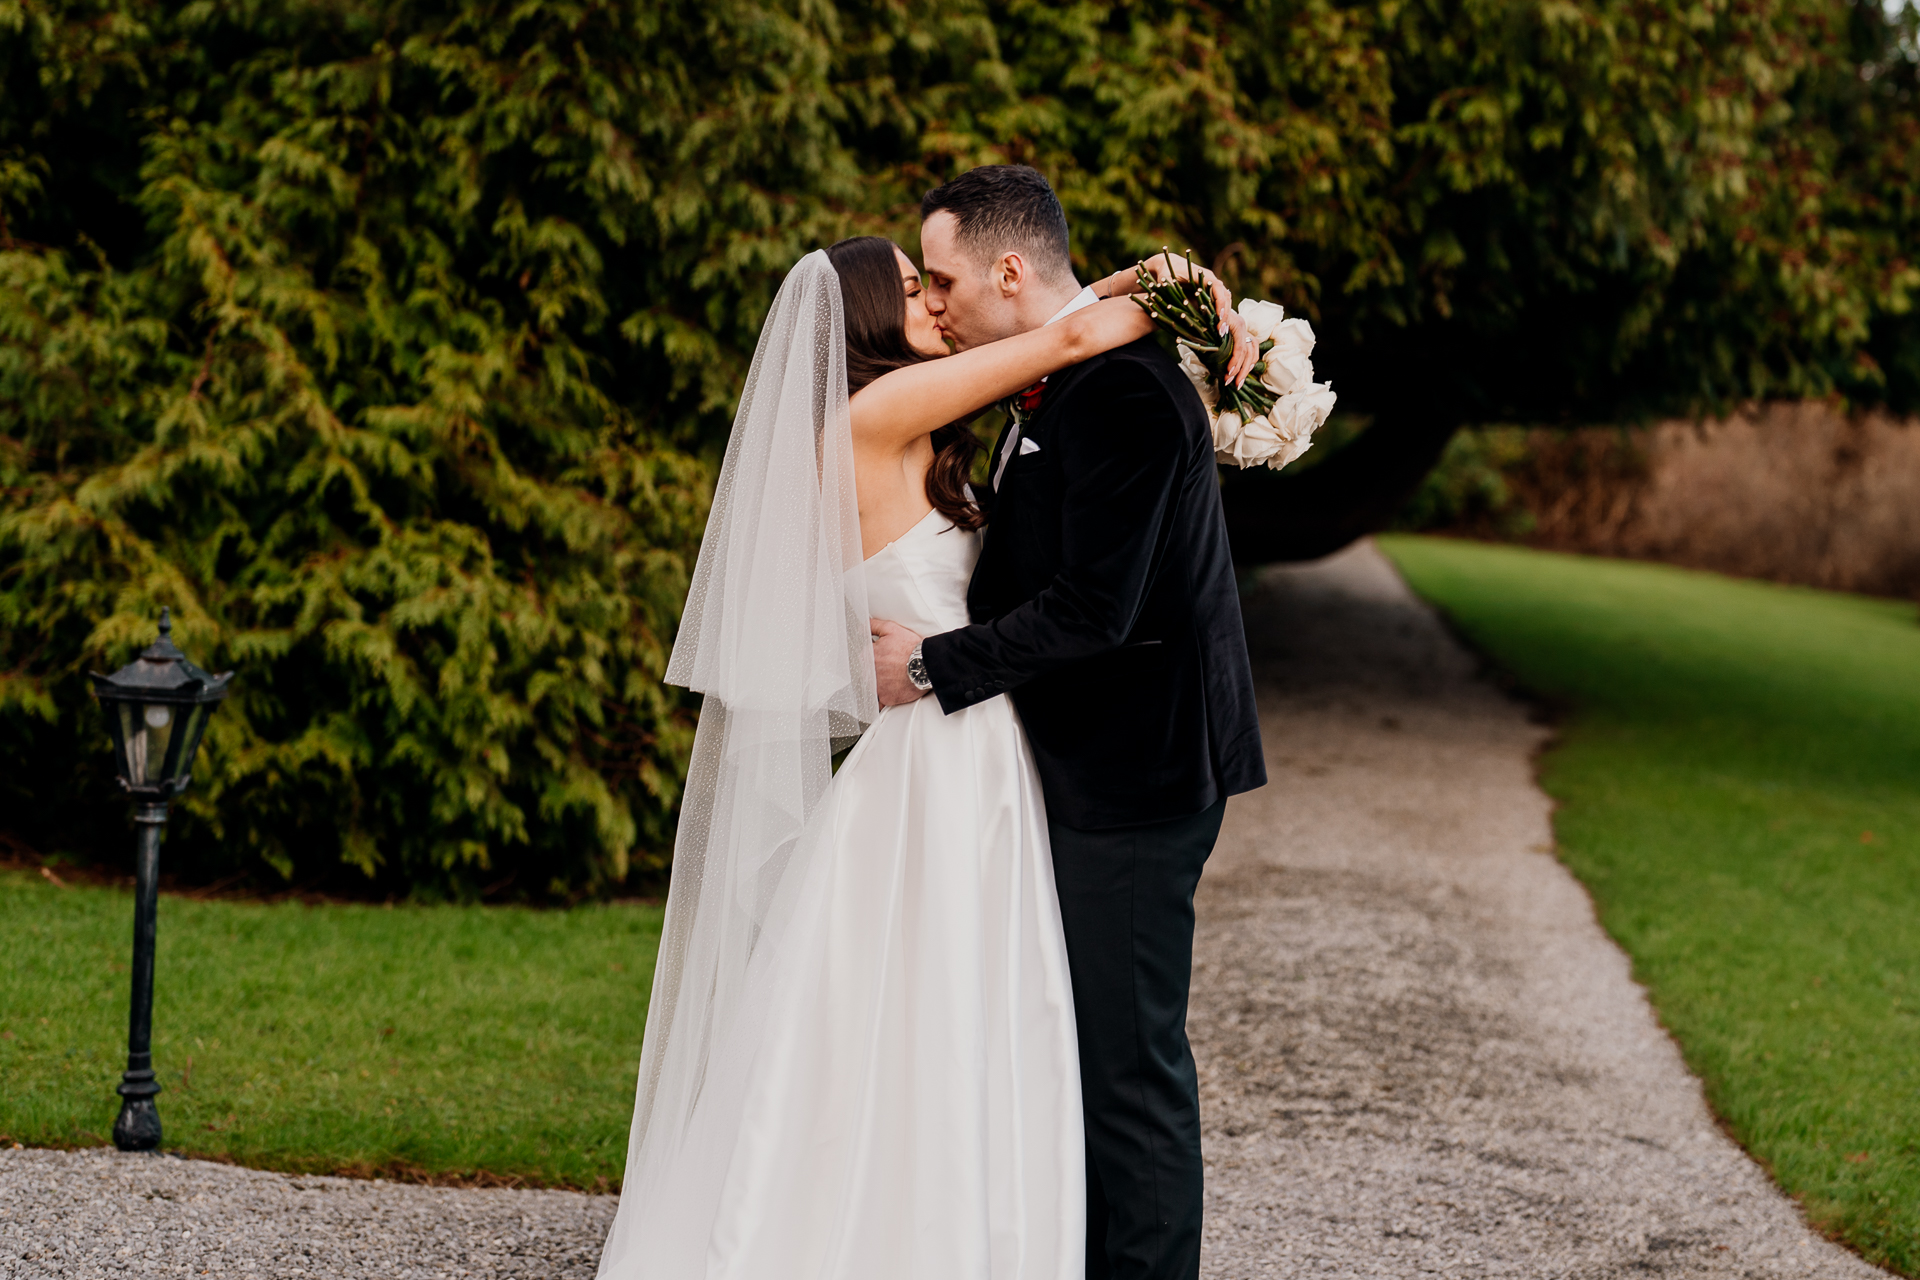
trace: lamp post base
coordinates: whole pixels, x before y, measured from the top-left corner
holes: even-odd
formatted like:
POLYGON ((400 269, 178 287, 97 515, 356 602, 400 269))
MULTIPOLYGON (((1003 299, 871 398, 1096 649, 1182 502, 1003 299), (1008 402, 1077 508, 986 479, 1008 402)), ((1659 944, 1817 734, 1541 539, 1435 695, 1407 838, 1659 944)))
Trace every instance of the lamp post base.
POLYGON ((128 1070, 116 1091, 123 1096, 123 1104, 113 1127, 113 1137, 116 1147, 123 1151, 148 1151, 158 1149, 162 1140, 161 1122, 153 1099, 161 1089, 151 1070, 128 1070))

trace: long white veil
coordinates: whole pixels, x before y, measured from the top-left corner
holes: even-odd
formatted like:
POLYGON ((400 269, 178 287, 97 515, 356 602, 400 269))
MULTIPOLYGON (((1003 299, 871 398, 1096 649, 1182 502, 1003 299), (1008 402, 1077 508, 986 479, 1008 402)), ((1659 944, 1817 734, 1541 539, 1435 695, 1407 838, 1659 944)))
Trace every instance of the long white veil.
POLYGON ((644 1211, 677 1183, 709 1172, 688 1165, 725 1159, 725 1152, 687 1149, 694 1112, 710 1079, 741 1066, 721 1061, 746 1020, 759 1016, 745 978, 756 948, 771 945, 780 925, 773 912, 783 882, 805 858, 802 832, 829 787, 834 743, 858 735, 877 715, 855 491, 840 285, 825 251, 815 251, 791 269, 768 315, 737 411, 667 680, 705 695, 676 840, 672 878, 648 1015, 621 1207, 602 1259, 600 1275, 629 1274, 645 1246, 644 1211))

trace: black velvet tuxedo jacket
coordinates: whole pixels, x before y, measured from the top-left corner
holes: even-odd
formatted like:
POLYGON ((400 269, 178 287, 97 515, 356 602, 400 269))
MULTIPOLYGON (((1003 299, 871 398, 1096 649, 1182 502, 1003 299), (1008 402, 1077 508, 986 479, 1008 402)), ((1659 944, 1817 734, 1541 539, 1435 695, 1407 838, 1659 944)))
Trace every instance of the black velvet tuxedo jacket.
MULTIPOLYGON (((994 493, 983 495, 990 519, 967 601, 974 625, 925 639, 923 654, 936 697, 947 714, 1006 692, 1013 697, 1034 751, 1050 820, 1083 831, 1152 823, 1188 816, 1266 781, 1249 661, 1205 409, 1176 363, 1149 337, 1051 376, 1039 411, 1028 423, 994 493)), ((991 465, 997 472, 1009 438, 1004 431, 991 465)))

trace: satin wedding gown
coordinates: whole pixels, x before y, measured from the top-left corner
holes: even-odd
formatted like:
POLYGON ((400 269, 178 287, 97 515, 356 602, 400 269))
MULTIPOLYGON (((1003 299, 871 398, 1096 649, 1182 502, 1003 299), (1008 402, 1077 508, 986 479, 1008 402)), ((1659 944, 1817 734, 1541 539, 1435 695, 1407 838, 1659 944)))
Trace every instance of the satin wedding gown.
MULTIPOLYGON (((796 871, 791 913, 772 956, 756 955, 747 982, 765 985, 751 1044, 724 1041, 716 1060, 742 1064, 708 1082, 695 1105, 687 1145, 731 1155, 693 1163, 716 1172, 672 1183, 660 1204, 627 1207, 644 1217, 603 1263, 602 1276, 682 1280, 1079 1280, 1084 1276, 1084 1144, 1071 990, 1038 776, 1014 707, 1002 696, 949 716, 932 697, 882 710, 836 773, 814 822, 826 824, 809 863, 796 871)), ((926 635, 967 624, 965 595, 981 540, 934 512, 863 565, 870 612, 926 635)))

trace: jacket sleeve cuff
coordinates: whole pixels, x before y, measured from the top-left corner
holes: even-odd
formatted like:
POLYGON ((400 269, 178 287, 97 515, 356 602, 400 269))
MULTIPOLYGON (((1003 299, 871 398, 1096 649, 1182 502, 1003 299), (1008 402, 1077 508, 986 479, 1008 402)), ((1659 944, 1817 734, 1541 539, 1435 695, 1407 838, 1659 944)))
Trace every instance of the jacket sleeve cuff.
POLYGON ((922 657, 933 686, 932 695, 938 699, 944 713, 949 714, 999 695, 1008 689, 1008 682, 972 667, 964 658, 956 641, 957 636, 971 628, 964 628, 959 632, 950 632, 926 637, 922 645, 922 657))

